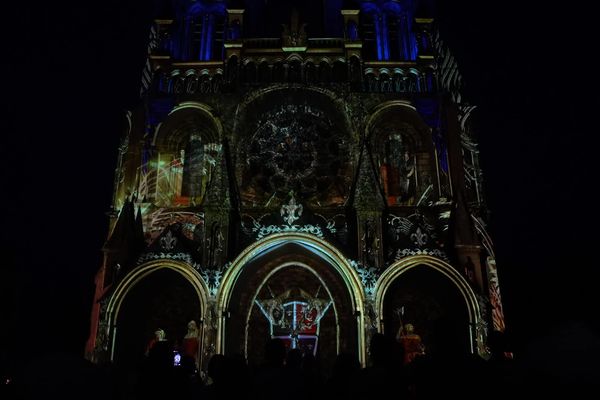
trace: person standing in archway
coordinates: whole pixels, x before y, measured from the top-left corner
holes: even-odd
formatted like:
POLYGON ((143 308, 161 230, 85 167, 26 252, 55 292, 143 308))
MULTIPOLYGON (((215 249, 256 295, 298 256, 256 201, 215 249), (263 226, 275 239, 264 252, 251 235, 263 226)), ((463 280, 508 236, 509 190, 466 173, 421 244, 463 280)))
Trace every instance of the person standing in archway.
POLYGON ((406 365, 412 362, 415 358, 420 356, 424 354, 424 347, 420 336, 414 332, 414 326, 409 323, 405 325, 401 324, 396 338, 401 344, 404 350, 404 357, 403 364, 406 365))
POLYGON ((198 364, 199 340, 199 330, 197 324, 194 320, 190 320, 187 326, 187 332, 182 342, 182 356, 192 358, 194 359, 196 365, 198 364))

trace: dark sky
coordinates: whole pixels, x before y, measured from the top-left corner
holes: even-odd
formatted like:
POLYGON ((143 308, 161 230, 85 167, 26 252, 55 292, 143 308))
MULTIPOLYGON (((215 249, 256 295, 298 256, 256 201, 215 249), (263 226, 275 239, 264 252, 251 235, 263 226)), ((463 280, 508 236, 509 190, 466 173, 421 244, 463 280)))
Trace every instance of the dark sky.
MULTIPOLYGON (((93 276, 101 261, 100 249, 106 233, 116 155, 123 111, 136 103, 151 11, 146 0, 112 0, 97 2, 43 2, 4 7, 2 73, 3 128, 1 133, 3 222, 1 226, 1 285, 3 317, 2 341, 34 354, 42 336, 53 342, 85 336, 93 286, 93 276)), ((570 320, 594 322, 596 304, 593 274, 598 266, 593 258, 598 216, 595 210, 597 124, 593 101, 597 92, 597 77, 593 75, 592 27, 586 22, 590 14, 573 3, 554 9, 546 2, 498 2, 455 0, 439 2, 437 13, 446 41, 456 55, 466 85, 464 95, 480 108, 476 114, 488 203, 492 212, 490 228, 496 243, 497 258, 508 323, 519 345, 524 346, 541 333, 570 320)), ((8 355, 3 348, 2 363, 8 355)))

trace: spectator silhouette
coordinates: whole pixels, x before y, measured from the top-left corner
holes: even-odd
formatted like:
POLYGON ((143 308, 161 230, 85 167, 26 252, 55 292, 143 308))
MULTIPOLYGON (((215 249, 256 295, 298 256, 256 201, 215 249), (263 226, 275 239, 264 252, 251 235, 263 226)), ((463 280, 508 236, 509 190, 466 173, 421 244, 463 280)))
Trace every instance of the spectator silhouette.
MULTIPOLYGON (((84 358, 84 350, 89 330, 87 302, 74 302, 69 298, 58 297, 53 299, 55 307, 62 312, 53 315, 54 320, 48 323, 42 342, 40 341, 39 330, 31 330, 39 335, 34 338, 27 339, 29 343, 36 343, 35 352, 27 353, 28 349, 24 351, 26 356, 16 368, 16 372, 12 389, 17 398, 25 400, 30 399, 50 398, 71 399, 99 399, 115 398, 115 389, 112 374, 106 369, 90 362, 84 358)), ((27 332, 24 337, 31 333, 27 332)))
POLYGON ((359 390, 361 397, 386 398, 392 392, 397 399, 406 399, 408 395, 407 383, 404 375, 403 364, 403 351, 401 345, 394 338, 377 333, 372 336, 369 349, 371 365, 366 368, 362 371, 361 387, 359 390))
POLYGON ((416 359, 410 365, 410 377, 415 389, 413 394, 420 400, 437 399, 442 397, 467 399, 481 397, 482 380, 485 369, 485 362, 479 356, 470 354, 467 349, 467 327, 458 324, 456 320, 443 317, 434 322, 431 334, 432 351, 423 356, 416 359), (460 334, 464 331, 464 335, 460 334))
POLYGON ((330 379, 326 383, 324 393, 325 394, 324 398, 337 398, 352 399, 357 398, 357 384, 361 368, 360 363, 356 355, 352 353, 340 353, 336 358, 333 367, 330 379))
POLYGON ((231 363, 229 361, 227 357, 221 354, 214 354, 210 360, 207 369, 207 374, 210 381, 206 388, 205 392, 206 398, 211 399, 226 398, 228 393, 231 388, 228 385, 228 381, 231 363))
POLYGON ((256 372, 253 385, 255 398, 263 400, 279 399, 290 391, 290 388, 285 386, 284 371, 284 363, 286 356, 286 350, 284 342, 280 339, 275 338, 268 341, 265 348, 265 359, 263 365, 260 366, 256 372))

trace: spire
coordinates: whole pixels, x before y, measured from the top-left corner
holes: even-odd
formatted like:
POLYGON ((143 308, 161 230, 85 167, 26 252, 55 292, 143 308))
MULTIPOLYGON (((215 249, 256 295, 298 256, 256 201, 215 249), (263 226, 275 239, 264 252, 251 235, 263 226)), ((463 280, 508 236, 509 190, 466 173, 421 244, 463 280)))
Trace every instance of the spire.
POLYGON ((112 232, 105 245, 105 249, 118 250, 126 245, 129 238, 134 238, 135 226, 136 221, 133 200, 129 199, 126 199, 122 207, 112 232))
POLYGON ((357 178, 356 180, 353 203, 355 208, 359 210, 382 210, 385 206, 384 198, 382 195, 380 186, 378 183, 377 175, 375 173, 372 160, 370 154, 367 149, 366 145, 364 145, 361 152, 360 161, 360 165, 357 178))
POLYGON ((456 208, 454 218, 454 237, 456 245, 472 245, 479 244, 479 242, 473 226, 467 202, 465 198, 463 190, 457 190, 455 198, 456 200, 456 208))
POLYGON ((140 247, 137 247, 141 250, 143 249, 145 242, 143 222, 141 207, 138 207, 138 209, 135 220, 135 236, 136 244, 140 247))

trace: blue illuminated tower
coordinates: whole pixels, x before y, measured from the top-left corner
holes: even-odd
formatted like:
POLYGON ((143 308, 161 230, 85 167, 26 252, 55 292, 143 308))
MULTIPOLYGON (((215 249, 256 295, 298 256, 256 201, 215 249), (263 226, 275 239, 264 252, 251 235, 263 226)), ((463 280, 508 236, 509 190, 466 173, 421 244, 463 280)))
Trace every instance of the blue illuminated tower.
POLYGON ((260 360, 263 342, 271 336, 290 337, 289 346, 310 349, 329 365, 340 351, 355 351, 364 365, 368 363, 367 349, 373 333, 380 332, 401 340, 408 322, 422 338, 425 353, 441 351, 440 334, 446 335, 458 350, 487 357, 487 334, 505 330, 493 246, 487 231, 477 144, 469 122, 475 108, 460 97, 461 78, 452 56, 439 36, 428 1, 261 1, 173 0, 152 23, 146 68, 143 72, 140 107, 127 113, 115 180, 114 200, 104 262, 99 271, 88 354, 96 362, 133 363, 157 328, 163 329, 174 348, 182 343, 187 320, 199 321, 199 351, 191 355, 202 369, 214 353, 243 354, 252 362, 260 360), (310 342, 299 339, 305 332, 310 342))

